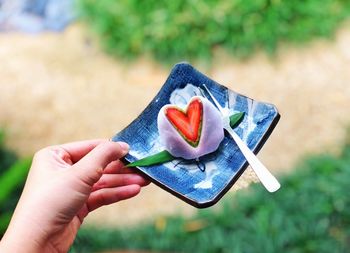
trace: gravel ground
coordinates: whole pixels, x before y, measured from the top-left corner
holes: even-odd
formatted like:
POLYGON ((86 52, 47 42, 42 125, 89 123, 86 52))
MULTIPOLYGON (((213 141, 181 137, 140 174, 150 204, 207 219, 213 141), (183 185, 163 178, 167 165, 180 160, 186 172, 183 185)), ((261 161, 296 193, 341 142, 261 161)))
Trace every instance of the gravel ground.
MULTIPOLYGON (((164 82, 171 67, 163 67, 145 58, 132 63, 123 63, 107 56, 98 48, 91 37, 85 33, 81 26, 77 25, 71 27, 62 34, 45 34, 34 36, 19 34, 0 34, 0 126, 6 128, 8 145, 23 155, 29 155, 44 146, 59 143, 83 139, 98 138, 108 138, 125 127, 150 101, 164 82)), ((277 175, 284 173, 305 154, 323 151, 336 152, 345 135, 345 131, 350 119, 349 115, 350 101, 350 30, 348 26, 341 29, 333 41, 318 41, 301 48, 282 47, 277 57, 272 60, 261 53, 246 61, 237 61, 218 51, 211 66, 202 63, 194 64, 199 69, 214 79, 238 92, 258 100, 271 102, 279 108, 282 119, 259 155, 262 161, 277 175)), ((166 215, 178 212, 188 215, 196 210, 156 186, 150 185, 136 198, 98 210, 87 219, 88 224, 118 225, 131 224, 160 215, 166 215)), ((234 188, 243 188, 257 179, 249 168, 234 188)))

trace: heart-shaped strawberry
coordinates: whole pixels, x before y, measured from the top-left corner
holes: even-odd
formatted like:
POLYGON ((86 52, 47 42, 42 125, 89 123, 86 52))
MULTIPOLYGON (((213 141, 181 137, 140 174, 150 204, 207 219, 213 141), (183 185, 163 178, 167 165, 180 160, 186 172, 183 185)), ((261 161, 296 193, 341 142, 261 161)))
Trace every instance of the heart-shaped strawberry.
POLYGON ((181 157, 185 159, 195 159, 207 154, 215 151, 219 146, 224 136, 223 125, 221 115, 214 105, 204 97, 196 96, 191 98, 186 108, 182 110, 177 105, 166 105, 162 107, 158 115, 157 123, 161 142, 167 151, 175 157, 181 157))
POLYGON ((170 106, 165 109, 164 112, 166 116, 171 123, 176 129, 183 138, 187 142, 193 147, 197 147, 198 145, 201 134, 202 119, 203 111, 203 106, 201 100, 197 98, 192 100, 189 104, 186 113, 179 108, 175 106, 170 106))

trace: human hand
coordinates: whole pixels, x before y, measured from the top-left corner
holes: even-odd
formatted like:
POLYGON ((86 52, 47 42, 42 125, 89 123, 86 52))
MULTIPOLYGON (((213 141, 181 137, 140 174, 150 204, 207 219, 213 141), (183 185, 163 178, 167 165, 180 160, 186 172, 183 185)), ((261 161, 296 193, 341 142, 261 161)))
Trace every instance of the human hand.
POLYGON ((148 185, 148 181, 123 165, 119 159, 128 153, 128 147, 127 143, 118 143, 101 140, 92 140, 47 147, 36 153, 21 197, 19 201, 9 227, 0 244, 0 252, 67 252, 72 244, 81 225, 88 213, 100 207, 133 197, 139 193, 142 186, 148 185))

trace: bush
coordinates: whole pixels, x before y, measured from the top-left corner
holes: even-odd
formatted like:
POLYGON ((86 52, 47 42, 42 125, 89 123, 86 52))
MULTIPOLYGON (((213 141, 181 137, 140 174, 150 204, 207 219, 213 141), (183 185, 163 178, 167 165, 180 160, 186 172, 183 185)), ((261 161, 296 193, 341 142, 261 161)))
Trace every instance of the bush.
POLYGON ((0 175, 18 159, 18 158, 14 152, 7 149, 4 145, 5 137, 5 133, 4 131, 0 129, 0 175))
POLYGON ((219 211, 211 209, 200 210, 194 218, 170 217, 160 222, 152 223, 133 228, 116 230, 112 229, 106 229, 86 228, 81 231, 73 248, 73 252, 93 252, 110 249, 138 249, 168 252, 327 252, 347 252, 350 247, 350 201, 348 194, 350 175, 350 145, 347 145, 340 157, 329 155, 320 155, 309 158, 300 164, 293 173, 281 180, 282 188, 277 192, 273 194, 268 193, 261 185, 254 185, 246 191, 242 191, 229 198, 225 198, 219 211))
POLYGON ((79 0, 78 5, 82 16, 100 36, 102 42, 108 52, 114 55, 130 58, 144 54, 150 54, 162 61, 171 62, 179 60, 211 57, 213 48, 220 46, 238 56, 247 56, 261 48, 271 53, 275 51, 280 41, 288 41, 294 43, 299 43, 307 41, 315 37, 329 37, 343 20, 350 15, 350 2, 345 0, 326 0, 322 1, 314 0, 296 0, 292 1, 282 0, 204 0, 193 0, 189 1, 181 0, 170 1, 104 0, 79 0))
POLYGON ((4 145, 4 132, 0 130, 0 239, 7 228, 11 218, 24 186, 25 179, 31 164, 31 159, 18 159, 15 153, 7 149, 4 145))

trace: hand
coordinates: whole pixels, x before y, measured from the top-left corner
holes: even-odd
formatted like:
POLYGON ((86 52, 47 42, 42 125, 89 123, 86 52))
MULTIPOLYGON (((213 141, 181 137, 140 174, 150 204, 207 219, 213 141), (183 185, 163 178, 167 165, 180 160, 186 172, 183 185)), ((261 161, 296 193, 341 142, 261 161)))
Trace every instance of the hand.
POLYGON ((0 252, 67 252, 72 244, 81 225, 88 213, 102 206, 133 197, 140 192, 141 187, 149 184, 144 178, 125 167, 119 159, 128 153, 128 144, 99 140, 92 140, 72 143, 45 148, 36 153, 21 197, 7 231, 0 244, 0 252))

